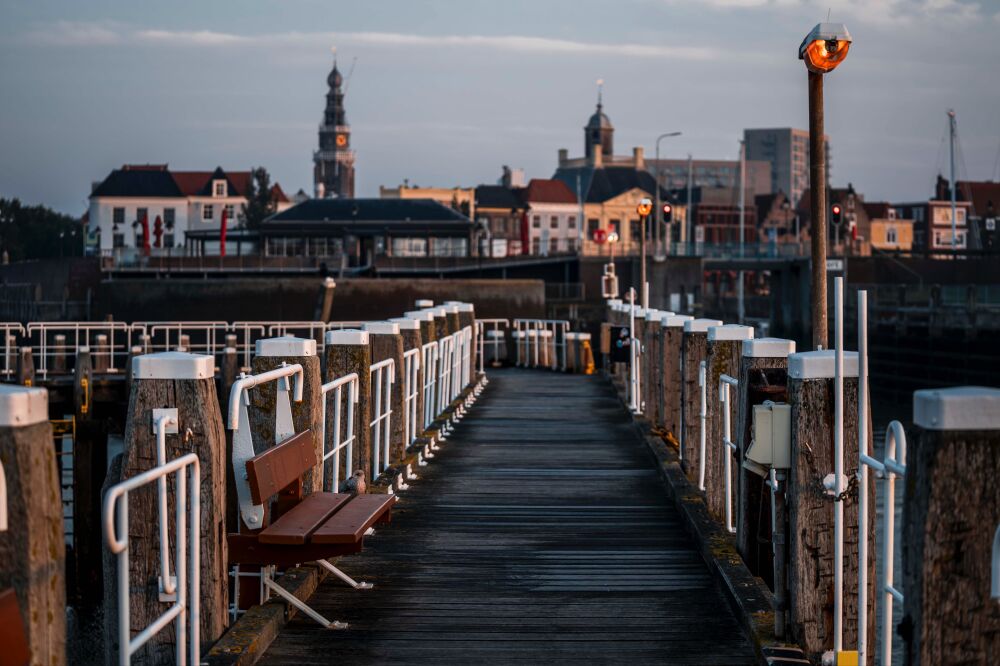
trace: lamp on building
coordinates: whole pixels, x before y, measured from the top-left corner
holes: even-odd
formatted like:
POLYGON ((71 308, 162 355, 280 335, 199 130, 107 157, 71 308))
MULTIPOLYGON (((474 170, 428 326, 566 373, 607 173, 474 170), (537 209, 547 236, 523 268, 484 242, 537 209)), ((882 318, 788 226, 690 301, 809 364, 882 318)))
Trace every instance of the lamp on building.
POLYGON ((642 308, 649 308, 648 297, 646 263, 646 246, 647 224, 648 218, 653 209, 653 202, 649 198, 643 197, 637 205, 637 212, 640 217, 640 286, 642 297, 642 308))
POLYGON ((812 332, 813 348, 827 348, 826 223, 826 172, 823 101, 823 76, 832 71, 846 58, 852 39, 846 27, 838 23, 820 23, 815 26, 802 42, 799 48, 799 59, 803 60, 808 71, 810 139, 810 169, 812 286, 812 332))

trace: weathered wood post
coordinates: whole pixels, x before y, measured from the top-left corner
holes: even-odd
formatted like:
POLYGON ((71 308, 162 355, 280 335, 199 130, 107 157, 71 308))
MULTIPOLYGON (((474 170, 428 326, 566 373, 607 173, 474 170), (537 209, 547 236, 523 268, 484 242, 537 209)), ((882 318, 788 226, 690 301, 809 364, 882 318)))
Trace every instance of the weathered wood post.
MULTIPOLYGON (((413 408, 408 410, 405 406, 406 395, 404 382, 398 386, 404 402, 404 419, 407 424, 411 419, 415 419, 410 428, 411 433, 415 436, 420 436, 423 431, 423 400, 424 368, 421 350, 423 343, 420 320, 405 317, 388 320, 398 326, 403 345, 404 354, 413 350, 417 350, 417 361, 418 365, 415 375, 416 386, 410 389, 416 392, 413 408)), ((404 440, 403 446, 404 450, 410 446, 412 442, 404 440)), ((405 378, 405 362, 400 376, 405 378)))
POLYGON ((92 356, 88 347, 80 347, 77 352, 74 370, 74 384, 73 389, 75 428, 73 466, 73 498, 74 556, 77 602, 84 606, 99 605, 103 597, 103 539, 100 525, 101 491, 108 465, 107 454, 107 434, 103 420, 93 418, 92 397, 92 356))
MULTIPOLYGON (((260 374, 285 365, 300 364, 303 369, 304 388, 301 402, 291 401, 292 422, 295 433, 310 429, 317 460, 322 460, 324 451, 322 439, 322 375, 320 367, 320 360, 316 354, 316 340, 284 336, 275 338, 258 339, 255 344, 255 355, 251 364, 252 374, 260 374)), ((276 445, 275 419, 278 382, 266 382, 250 391, 250 407, 248 413, 253 434, 255 453, 260 453, 276 445)), ((303 474, 303 493, 307 495, 321 490, 322 480, 321 468, 319 465, 303 474)))
POLYGON ((33 386, 35 383, 35 370, 32 349, 30 346, 21 346, 18 351, 16 367, 16 383, 22 386, 33 386))
POLYGON ((108 335, 104 334, 99 334, 94 337, 95 343, 92 349, 93 374, 106 374, 112 366, 111 351, 108 335))
MULTIPOLYGON (((722 325, 722 321, 702 318, 689 320, 684 323, 681 360, 682 385, 682 466, 689 477, 698 480, 700 457, 701 416, 700 414, 702 387, 699 383, 700 362, 707 360, 707 332, 709 327, 722 325)), ((708 387, 706 387, 706 397, 708 397, 708 387)))
MULTIPOLYGON (((753 327, 736 324, 709 327, 707 339, 706 395, 707 401, 705 464, 705 490, 708 509, 718 518, 723 518, 726 510, 725 497, 725 459, 733 453, 722 444, 723 418, 720 391, 720 377, 726 375, 738 379, 742 342, 753 338, 754 331, 753 327)), ((732 387, 728 393, 731 403, 728 407, 732 426, 731 437, 735 442, 736 411, 733 407, 739 391, 732 387)), ((730 457, 730 473, 731 493, 735 488, 735 464, 730 457)))
MULTIPOLYGON (((903 459, 898 442, 895 457, 906 466, 902 535, 904 615, 900 632, 904 638, 906 661, 909 665, 996 663, 1000 655, 1000 594, 991 593, 991 564, 997 557, 995 535, 1000 527, 1000 389, 977 386, 915 391, 913 404, 914 438, 903 459)), ((1000 585, 994 577, 992 585, 1000 585)))
MULTIPOLYGON (((433 312, 429 310, 421 310, 404 312, 405 317, 419 322, 422 346, 437 342, 436 329, 433 312)), ((422 436, 430 422, 424 417, 428 407, 425 402, 428 397, 433 405, 433 395, 424 396, 423 385, 429 380, 427 372, 436 375, 437 371, 436 366, 431 366, 426 363, 423 353, 421 353, 421 388, 419 397, 421 408, 418 416, 419 420, 418 434, 422 436)), ((434 356, 429 361, 433 362, 434 356)))
POLYGON ((383 460, 385 465, 391 466, 396 464, 405 457, 406 444, 404 440, 404 404, 403 359, 404 345, 398 324, 386 321, 366 322, 362 328, 369 333, 372 364, 388 359, 393 359, 393 385, 391 391, 389 427, 390 431, 388 459, 383 460))
MULTIPOLYGON (((0 592, 14 588, 32 664, 63 666, 66 662, 65 645, 66 639, 65 550, 60 482, 56 464, 52 430, 48 417, 48 395, 45 389, 0 384, 0 463, 6 484, 5 495, 0 501, 6 503, 6 526, 0 526, 0 592)), ((7 651, 0 661, 17 658, 8 651, 16 646, 9 638, 0 649, 7 651)), ((21 628, 11 626, 0 630, 7 637, 19 632, 21 628)))
POLYGON ((641 340, 643 348, 643 374, 642 381, 645 406, 644 410, 646 418, 652 427, 657 427, 659 414, 659 378, 661 361, 658 340, 661 333, 660 320, 665 313, 656 309, 648 309, 645 314, 641 340))
MULTIPOLYGON (((373 481, 372 475, 371 400, 371 378, 370 374, 371 358, 370 337, 368 332, 356 329, 330 330, 325 335, 325 370, 327 383, 350 373, 356 373, 358 377, 358 403, 355 409, 354 426, 355 440, 353 461, 354 471, 344 468, 345 460, 340 461, 345 478, 357 470, 363 470, 369 483, 373 481)), ((333 470, 333 462, 331 458, 325 471, 326 478, 332 478, 333 470)), ((328 413, 333 414, 333 407, 327 404, 328 413)), ((328 440, 333 434, 332 428, 327 431, 328 440)), ((332 449, 332 442, 327 441, 326 449, 332 449)))
MULTIPOLYGON (((775 338, 762 338, 743 341, 736 415, 733 436, 737 446, 738 481, 736 488, 736 520, 737 548, 751 572, 771 582, 773 578, 773 565, 772 548, 759 542, 758 535, 770 532, 769 506, 770 498, 762 477, 743 467, 744 456, 751 439, 752 407, 767 400, 788 403, 787 380, 788 356, 795 352, 795 341, 775 338)), ((779 547, 784 548, 786 541, 782 541, 779 547)))
POLYGON ((565 336, 566 352, 566 371, 571 373, 578 372, 579 342, 579 333, 575 332, 567 332, 565 336))
POLYGON ((336 285, 335 280, 331 277, 325 277, 322 283, 314 315, 314 321, 326 322, 330 321, 334 297, 334 293, 336 285))
POLYGON ((683 378, 681 372, 682 364, 681 360, 684 323, 694 318, 687 315, 669 314, 661 317, 660 324, 662 331, 662 350, 660 354, 662 358, 660 409, 662 426, 666 432, 667 439, 680 449, 682 415, 681 414, 682 404, 681 399, 683 378))
MULTIPOLYGON (((226 460, 224 425, 218 402, 214 378, 214 359, 210 356, 173 352, 140 355, 133 360, 133 384, 130 392, 124 440, 125 450, 109 472, 105 488, 149 470, 157 465, 157 437, 154 433, 154 409, 177 409, 178 433, 166 435, 166 462, 190 453, 196 453, 200 462, 201 481, 200 502, 201 524, 200 555, 201 613, 200 636, 204 649, 220 637, 228 623, 228 569, 225 527, 225 479, 229 472, 226 460)), ((157 484, 153 483, 129 493, 129 514, 128 527, 130 625, 137 631, 153 623, 164 611, 165 605, 159 599, 160 556, 157 484)), ((108 662, 118 655, 116 558, 105 548, 105 637, 108 662)), ((174 632, 172 625, 152 638, 133 658, 133 663, 161 664, 174 661, 174 632)), ((168 531, 174 535, 173 508, 175 504, 173 483, 167 483, 168 531)))
MULTIPOLYGON (((835 499, 824 484, 828 476, 831 489, 835 462, 834 431, 834 350, 820 350, 793 354, 788 357, 789 401, 791 408, 791 468, 787 484, 789 552, 788 573, 790 634, 806 651, 811 660, 818 661, 822 653, 834 647, 834 525, 835 499)), ((843 627, 842 642, 846 649, 857 644, 858 558, 852 555, 858 552, 858 503, 856 494, 848 493, 844 500, 844 524, 843 627)), ((858 467, 858 354, 844 351, 843 432, 844 475, 849 479, 856 475, 858 467)), ((869 617, 874 617, 875 581, 874 558, 869 558, 869 617)), ((874 552, 875 512, 869 512, 869 552, 874 552)), ((870 486, 868 505, 874 507, 874 484, 870 486)), ((873 630, 867 644, 874 645, 873 630)))
POLYGON ((63 334, 57 334, 53 336, 53 348, 50 371, 55 374, 64 374, 67 369, 67 355, 66 336, 63 334))

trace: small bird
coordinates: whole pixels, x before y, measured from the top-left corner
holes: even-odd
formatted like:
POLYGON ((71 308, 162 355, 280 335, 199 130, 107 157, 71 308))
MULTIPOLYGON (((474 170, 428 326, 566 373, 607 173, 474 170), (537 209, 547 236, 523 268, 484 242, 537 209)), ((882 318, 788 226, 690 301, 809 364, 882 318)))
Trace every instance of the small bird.
POLYGON ((359 469, 354 472, 352 476, 344 480, 340 485, 338 489, 340 493, 349 493, 353 496, 366 493, 365 471, 359 469))

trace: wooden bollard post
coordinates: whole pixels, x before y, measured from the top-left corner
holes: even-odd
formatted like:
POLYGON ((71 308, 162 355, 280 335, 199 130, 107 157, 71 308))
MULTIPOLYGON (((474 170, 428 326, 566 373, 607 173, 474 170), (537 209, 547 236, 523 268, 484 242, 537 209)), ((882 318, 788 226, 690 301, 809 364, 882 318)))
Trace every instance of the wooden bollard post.
MULTIPOLYGON (((418 311, 408 311, 404 313, 404 317, 418 322, 420 327, 421 346, 437 341, 433 312, 429 310, 422 310, 418 311)), ((420 409, 418 417, 419 424, 417 430, 418 435, 422 435, 426 429, 425 418, 426 405, 423 387, 428 380, 427 372, 436 372, 436 368, 427 366, 422 352, 421 353, 421 387, 419 398, 420 409)))
POLYGON ((641 341, 644 354, 642 368, 642 374, 643 396, 645 404, 644 413, 647 420, 654 428, 657 424, 658 414, 658 385, 659 347, 657 343, 661 331, 660 320, 664 313, 656 309, 647 309, 643 321, 641 341))
POLYGON ((447 316, 447 313, 443 307, 439 307, 430 309, 434 316, 436 340, 441 340, 455 331, 449 329, 449 324, 447 316))
POLYGON ((143 355, 143 351, 140 345, 130 346, 129 354, 125 369, 126 390, 127 394, 130 389, 133 378, 133 373, 132 360, 137 357, 143 355))
POLYGON ((458 333, 462 328, 459 316, 459 310, 457 305, 447 305, 441 307, 444 309, 447 319, 449 334, 458 333))
MULTIPOLYGON (((389 319, 390 322, 397 324, 403 344, 404 354, 412 350, 417 350, 418 367, 415 376, 416 386, 412 388, 416 393, 414 410, 406 413, 406 422, 415 417, 411 430, 414 436, 419 436, 423 430, 423 397, 424 371, 422 355, 420 351, 423 344, 421 325, 419 320, 406 317, 389 319)), ((404 440, 404 448, 409 447, 412 442, 404 440)), ((405 387, 401 383, 398 388, 402 393, 405 387)), ((405 362, 403 368, 400 372, 402 377, 405 373, 405 362)), ((403 394, 404 408, 407 395, 403 394)))
MULTIPOLYGON (((154 432, 154 409, 177 409, 178 433, 166 435, 166 461, 173 460, 188 453, 196 453, 200 462, 200 504, 201 524, 200 555, 201 613, 200 636, 204 649, 220 637, 228 623, 228 570, 225 528, 225 481, 229 469, 226 463, 225 434, 214 381, 214 358, 207 356, 176 352, 142 355, 133 359, 133 384, 130 392, 122 456, 108 475, 105 488, 154 468, 157 460, 157 438, 154 432), (114 478, 115 467, 119 470, 119 478, 114 478)), ((153 483, 129 493, 127 537, 129 558, 130 624, 137 629, 148 626, 162 614, 165 605, 159 599, 160 556, 157 484, 153 483)), ((105 548, 105 640, 109 657, 119 655, 117 624, 116 558, 105 548)), ((174 636, 172 631, 164 631, 153 637, 133 658, 133 663, 163 663, 173 659, 174 636)), ((173 484, 168 482, 167 519, 172 534, 175 500, 173 484)))
POLYGON ((404 345, 398 324, 386 321, 366 322, 362 328, 369 333, 372 364, 391 358, 395 362, 392 374, 394 384, 392 388, 390 405, 391 413, 389 421, 390 435, 390 447, 388 460, 382 454, 380 457, 385 465, 395 465, 405 457, 406 444, 404 440, 404 419, 403 406, 404 402, 403 361, 404 345))
POLYGON ((1000 583, 991 579, 991 558, 997 558, 995 536, 1000 520, 1000 389, 977 386, 915 391, 913 405, 914 436, 903 461, 898 442, 895 458, 906 466, 902 537, 895 547, 903 547, 902 591, 904 596, 904 616, 900 632, 904 636, 906 663, 916 666, 953 663, 970 664, 995 663, 1000 653, 1000 595, 990 589, 1000 583))
POLYGON ((240 372, 240 360, 235 346, 227 346, 223 349, 222 362, 218 379, 218 388, 220 400, 220 404, 224 412, 228 410, 229 396, 232 386, 235 382, 240 372))
POLYGON ((53 350, 51 360, 51 365, 50 372, 57 374, 64 374, 67 369, 67 355, 66 336, 62 334, 53 335, 53 350))
MULTIPOLYGON (((743 467, 744 456, 751 440, 752 407, 768 400, 787 403, 787 357, 795 351, 795 341, 775 338, 761 338, 743 341, 739 375, 739 387, 733 434, 737 447, 738 480, 736 487, 736 532, 737 548, 751 572, 769 581, 773 581, 773 563, 772 548, 767 544, 761 544, 758 535, 770 532, 769 513, 761 510, 769 503, 769 492, 764 485, 764 478, 743 467)), ((784 549, 787 542, 785 536, 779 547, 784 549)))
POLYGON ((332 313, 332 309, 336 284, 332 277, 325 277, 322 283, 314 315, 314 321, 326 322, 330 320, 332 313))
MULTIPOLYGON (((368 332, 356 329, 328 330, 325 339, 325 380, 329 382, 351 373, 356 373, 358 377, 358 403, 355 410, 354 423, 355 444, 352 464, 355 469, 350 471, 345 467, 346 461, 342 458, 340 468, 345 479, 356 470, 363 470, 369 483, 373 481, 372 466, 372 442, 370 422, 372 418, 370 366, 371 362, 370 336, 368 332)), ((325 478, 333 478, 333 462, 330 458, 325 469, 325 478)), ((330 439, 334 434, 332 428, 328 428, 326 450, 332 449, 333 443, 330 439)), ((332 414, 332 407, 328 405, 327 410, 332 414)))
MULTIPOLYGON (((722 325, 722 321, 711 319, 694 319, 685 322, 682 340, 682 428, 683 437, 681 441, 682 451, 681 455, 683 467, 689 478, 698 481, 700 459, 701 411, 701 401, 702 387, 699 383, 700 362, 707 360, 707 332, 709 327, 722 325)), ((710 389, 706 385, 706 400, 710 395, 710 389)))
MULTIPOLYGON (((322 376, 319 359, 316 353, 316 340, 287 336, 274 338, 258 339, 255 344, 255 355, 252 361, 252 374, 258 374, 275 369, 285 364, 300 364, 303 369, 304 388, 301 402, 291 401, 292 422, 295 433, 310 429, 317 460, 322 460, 324 451, 322 439, 322 376)), ((275 419, 278 382, 269 382, 260 385, 250 392, 251 399, 249 414, 251 429, 253 433, 255 453, 260 453, 276 445, 275 419)), ((322 468, 318 465, 303 474, 303 491, 306 495, 322 490, 322 468)))
POLYGON ((31 387, 35 384, 35 369, 31 346, 21 346, 19 350, 16 367, 16 380, 18 385, 31 387))
MULTIPOLYGON (((725 460, 728 455, 730 462, 731 517, 736 512, 732 507, 732 499, 735 495, 736 466, 730 450, 722 444, 723 418, 719 384, 722 374, 738 379, 743 340, 753 339, 753 327, 736 324, 709 327, 707 339, 707 407, 705 461, 705 487, 707 508, 719 519, 725 516, 725 460)), ((739 391, 735 386, 729 389, 729 408, 732 441, 736 441, 735 437, 736 411, 735 406, 739 391)))
MULTIPOLYGON (((789 403, 791 407, 791 468, 787 484, 789 552, 788 573, 790 634, 805 650, 810 659, 818 662, 822 653, 833 648, 834 606, 834 498, 824 485, 827 475, 832 481, 834 469, 834 350, 820 350, 793 354, 788 357, 789 377, 789 403)), ((858 550, 858 503, 856 494, 848 493, 844 502, 844 520, 843 631, 843 646, 857 645, 858 560, 855 555, 858 550)), ((856 352, 844 352, 843 431, 844 474, 848 480, 856 475, 858 467, 858 357, 856 352)), ((875 561, 869 557, 869 618, 875 617, 875 561)), ((874 552, 875 511, 869 511, 869 553, 874 552)), ((874 508, 874 484, 870 485, 869 506, 874 508)), ((874 631, 870 631, 868 645, 874 645, 874 631)))
POLYGON ((180 334, 178 337, 178 346, 175 351, 182 352, 189 352, 191 348, 190 334, 180 334))
POLYGON ((48 395, 45 389, 0 384, 0 462, 6 483, 6 496, 0 498, 6 505, 6 526, 0 526, 0 593, 12 588, 16 593, 20 622, 0 629, 4 636, 2 662, 7 663, 29 663, 17 649, 25 644, 13 638, 23 634, 31 657, 30 664, 65 665, 66 617, 65 550, 60 482, 55 457, 52 429, 48 419, 48 395))
POLYGON ((579 333, 575 332, 568 332, 565 334, 566 342, 566 371, 572 373, 577 372, 578 365, 579 343, 579 333))
POLYGON ((95 336, 94 340, 95 342, 92 348, 92 371, 96 374, 106 374, 111 366, 111 352, 107 334, 100 334, 95 336))
POLYGON ((660 324, 662 331, 662 349, 660 353, 662 358, 662 377, 660 401, 661 405, 661 421, 667 437, 678 449, 682 434, 681 426, 682 420, 682 391, 683 379, 681 371, 682 365, 682 345, 684 324, 694 318, 687 315, 672 314, 661 317, 660 324))

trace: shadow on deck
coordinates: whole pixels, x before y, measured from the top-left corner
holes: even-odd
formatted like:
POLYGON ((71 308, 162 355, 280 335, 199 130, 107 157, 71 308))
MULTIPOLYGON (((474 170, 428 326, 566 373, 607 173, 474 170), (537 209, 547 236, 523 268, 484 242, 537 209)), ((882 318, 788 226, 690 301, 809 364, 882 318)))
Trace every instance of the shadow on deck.
POLYGON ((599 378, 528 370, 490 371, 490 383, 482 397, 394 510, 393 523, 366 541, 365 553, 340 560, 340 566, 357 579, 376 583, 372 591, 353 591, 328 577, 309 601, 325 616, 351 623, 347 631, 324 630, 299 615, 286 625, 259 664, 394 663, 452 663, 469 664, 581 660, 591 663, 754 664, 753 650, 663 490, 652 459, 607 383, 599 378))

